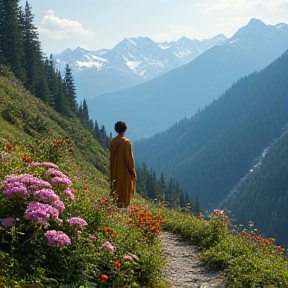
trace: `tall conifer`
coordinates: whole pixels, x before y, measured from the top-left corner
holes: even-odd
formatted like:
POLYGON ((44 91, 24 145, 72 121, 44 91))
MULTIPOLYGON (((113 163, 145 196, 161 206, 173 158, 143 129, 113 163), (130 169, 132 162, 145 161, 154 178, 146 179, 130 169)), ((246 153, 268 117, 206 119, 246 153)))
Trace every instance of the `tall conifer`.
POLYGON ((77 113, 78 107, 76 99, 77 95, 76 94, 76 90, 73 77, 71 67, 70 69, 69 64, 66 65, 65 76, 63 82, 65 95, 68 101, 71 112, 72 110, 76 115, 77 113))
POLYGON ((18 0, 0 0, 0 43, 1 57, 2 61, 6 60, 6 64, 10 66, 11 71, 15 74, 17 78, 24 82, 26 78, 26 72, 24 68, 24 61, 23 36, 20 23, 20 20, 22 16, 20 9, 18 6, 18 0))

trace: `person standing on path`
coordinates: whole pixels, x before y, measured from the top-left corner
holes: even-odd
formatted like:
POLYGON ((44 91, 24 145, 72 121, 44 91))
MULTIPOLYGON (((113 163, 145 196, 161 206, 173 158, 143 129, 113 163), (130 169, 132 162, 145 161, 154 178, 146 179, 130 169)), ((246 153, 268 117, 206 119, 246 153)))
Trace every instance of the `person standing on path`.
POLYGON ((135 168, 133 151, 132 146, 129 139, 125 138, 124 135, 127 129, 127 125, 123 121, 119 121, 115 123, 115 131, 119 134, 114 138, 113 138, 110 144, 110 171, 109 175, 112 192, 115 190, 118 196, 117 205, 120 208, 124 208, 129 206, 134 193, 136 174, 135 168))

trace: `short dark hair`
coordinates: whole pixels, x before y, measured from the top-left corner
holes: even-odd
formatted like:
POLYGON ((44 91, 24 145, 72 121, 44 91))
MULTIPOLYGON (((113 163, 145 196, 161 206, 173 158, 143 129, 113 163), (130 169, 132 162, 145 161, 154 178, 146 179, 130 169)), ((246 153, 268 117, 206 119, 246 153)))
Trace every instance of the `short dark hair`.
POLYGON ((115 123, 115 127, 114 127, 116 132, 120 134, 121 133, 126 131, 127 130, 127 126, 124 121, 119 121, 115 123))

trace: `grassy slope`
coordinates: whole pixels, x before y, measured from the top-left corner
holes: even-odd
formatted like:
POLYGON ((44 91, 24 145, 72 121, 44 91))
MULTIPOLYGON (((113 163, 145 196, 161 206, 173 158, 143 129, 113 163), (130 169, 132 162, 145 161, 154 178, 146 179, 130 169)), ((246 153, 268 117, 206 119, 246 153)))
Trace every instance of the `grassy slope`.
POLYGON ((0 72, 0 95, 1 99, 0 106, 0 125, 1 123, 0 136, 3 141, 7 141, 17 145, 24 146, 36 140, 53 139, 63 139, 67 137, 71 138, 73 142, 75 162, 82 166, 88 166, 86 170, 98 177, 104 180, 107 175, 108 169, 108 151, 103 149, 97 141, 93 138, 91 134, 82 127, 77 118, 66 119, 25 90, 19 81, 13 77, 13 75, 2 69, 0 72))

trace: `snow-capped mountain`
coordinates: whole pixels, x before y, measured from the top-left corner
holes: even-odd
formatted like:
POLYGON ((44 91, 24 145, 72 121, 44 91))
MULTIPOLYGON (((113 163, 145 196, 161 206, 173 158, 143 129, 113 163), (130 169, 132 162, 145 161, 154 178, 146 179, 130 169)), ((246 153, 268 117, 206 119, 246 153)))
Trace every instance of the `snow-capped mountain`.
POLYGON ((216 45, 223 44, 227 39, 222 33, 217 36, 203 41, 193 40, 183 37, 176 41, 171 42, 157 43, 147 37, 127 38, 120 42, 112 49, 102 49, 98 51, 88 51, 79 47, 75 50, 67 49, 61 53, 53 56, 56 66, 63 75, 67 62, 72 69, 76 84, 78 97, 79 99, 95 97, 97 95, 118 90, 136 85, 156 77, 191 61, 208 49, 216 45))
POLYGON ((185 117, 191 117, 197 110, 209 105, 212 101, 220 96, 242 77, 263 69, 288 49, 288 24, 267 25, 256 19, 252 19, 247 25, 240 29, 230 38, 221 45, 216 45, 207 50, 190 62, 164 74, 139 85, 104 95, 99 95, 93 99, 88 99, 89 114, 92 119, 97 119, 98 123, 104 124, 106 131, 113 132, 114 123, 118 119, 122 119, 127 122, 129 127, 128 138, 132 141, 151 136, 168 128, 185 117))

